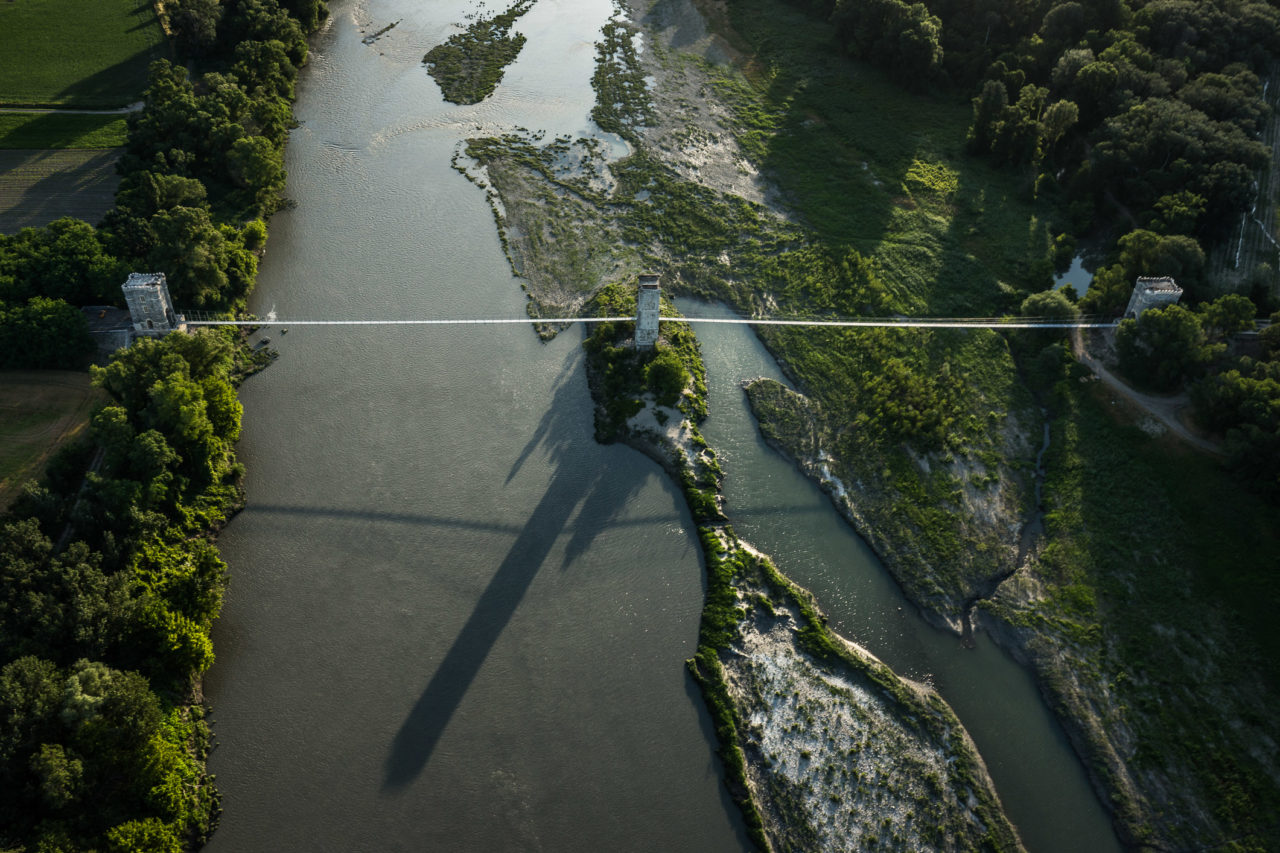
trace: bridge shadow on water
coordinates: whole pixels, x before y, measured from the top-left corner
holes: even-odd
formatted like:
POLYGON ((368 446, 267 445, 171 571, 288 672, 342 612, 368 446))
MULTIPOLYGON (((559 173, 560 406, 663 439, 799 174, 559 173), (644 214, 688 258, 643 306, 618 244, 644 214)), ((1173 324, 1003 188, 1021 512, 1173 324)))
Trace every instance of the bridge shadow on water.
MULTIPOLYGON (((414 513, 400 513, 331 507, 252 503, 250 509, 254 514, 305 515, 364 522, 415 525, 433 527, 467 529, 514 536, 520 534, 524 528, 520 525, 414 513)), ((729 509, 730 518, 742 519, 780 514, 794 515, 829 511, 824 505, 776 505, 749 509, 729 509)), ((611 527, 626 527, 647 526, 664 523, 674 525, 683 524, 684 519, 678 512, 667 514, 638 516, 627 518, 615 518, 609 521, 611 527)), ((573 532, 577 538, 591 533, 585 508, 578 518, 564 525, 562 531, 573 532)))
POLYGON ((585 551, 598 533, 609 527, 645 481, 636 475, 620 487, 601 466, 589 467, 591 454, 583 454, 578 444, 591 440, 574 420, 582 415, 581 400, 568 384, 575 374, 562 375, 546 415, 513 466, 507 483, 539 446, 544 446, 554 471, 544 493, 522 527, 510 527, 518 534, 468 618, 395 737, 385 763, 384 791, 394 792, 406 788, 421 774, 483 665, 575 513, 574 534, 566 549, 562 571, 585 551))

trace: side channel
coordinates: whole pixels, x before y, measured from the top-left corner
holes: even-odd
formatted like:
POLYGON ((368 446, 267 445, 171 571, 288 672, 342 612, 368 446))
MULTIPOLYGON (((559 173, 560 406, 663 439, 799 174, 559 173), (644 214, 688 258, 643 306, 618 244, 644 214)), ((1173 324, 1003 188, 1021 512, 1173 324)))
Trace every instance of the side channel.
MULTIPOLYGON (((976 648, 966 649, 957 638, 928 625, 905 598, 876 556, 837 512, 826 495, 762 440, 739 384, 760 375, 786 382, 773 358, 746 325, 698 325, 697 331, 708 373, 710 415, 702 429, 726 473, 727 512, 740 536, 772 557, 782 572, 814 593, 837 631, 864 646, 901 675, 932 683, 961 718, 987 764, 1005 808, 1031 853, 1067 853, 1121 850, 1109 820, 1063 732, 1042 701, 1029 674, 979 633, 976 648)), ((680 311, 688 316, 735 316, 728 308, 689 299, 676 299, 680 311)))

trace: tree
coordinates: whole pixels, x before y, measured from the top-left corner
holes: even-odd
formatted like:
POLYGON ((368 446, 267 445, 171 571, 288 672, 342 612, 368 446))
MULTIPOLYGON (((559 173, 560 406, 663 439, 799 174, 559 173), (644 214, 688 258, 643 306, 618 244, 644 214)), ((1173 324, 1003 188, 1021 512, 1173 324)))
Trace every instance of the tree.
POLYGON ((1197 420, 1212 429, 1225 433, 1228 464, 1262 491, 1273 496, 1280 493, 1280 362, 1272 361, 1255 362, 1243 357, 1232 368, 1204 378, 1192 386, 1191 393, 1197 420))
POLYGON ((984 83, 980 94, 973 99, 974 120, 968 134, 968 142, 971 150, 978 153, 986 153, 990 152, 996 138, 1000 133, 1008 103, 1008 94, 1005 84, 999 80, 988 79, 984 83))
POLYGON ((293 18, 273 0, 235 0, 220 33, 223 42, 231 53, 235 45, 249 41, 277 41, 283 44, 291 62, 296 67, 301 67, 307 60, 307 44, 305 35, 298 21, 293 18))
POLYGON ((1048 44, 1058 48, 1075 45, 1088 27, 1087 12, 1079 2, 1064 2, 1052 7, 1044 17, 1040 32, 1048 44))
POLYGON ((148 219, 160 211, 168 211, 178 207, 207 208, 207 190, 200 181, 179 175, 141 171, 129 173, 123 178, 116 199, 117 206, 127 209, 136 216, 148 219))
POLYGON ((1215 121, 1181 101, 1152 97, 1105 121, 1097 133, 1098 140, 1092 152, 1092 179, 1099 192, 1118 188, 1124 201, 1133 208, 1148 209, 1161 197, 1185 189, 1205 198, 1210 220, 1237 215, 1252 198, 1253 173, 1268 161, 1267 148, 1231 123, 1215 121))
POLYGON ((219 229, 212 223, 208 210, 201 208, 177 207, 157 213, 151 220, 151 226, 156 236, 156 244, 148 257, 148 266, 166 273, 172 297, 181 305, 203 307, 223 304, 228 283, 226 270, 227 252, 226 241, 219 229))
POLYGON ((1216 121, 1233 123, 1247 134, 1254 135, 1259 129, 1267 111, 1265 102, 1261 99, 1262 87, 1257 75, 1245 68, 1235 66, 1235 74, 1205 73, 1192 80, 1178 91, 1177 98, 1216 121))
POLYGON ((8 240, 5 253, 0 254, 0 282, 6 289, 0 291, 0 299, 8 301, 25 301, 34 296, 62 299, 77 305, 115 302, 125 275, 119 262, 106 251, 95 229, 82 220, 66 217, 54 221, 44 228, 26 228, 8 240))
POLYGON ((106 835, 109 853, 182 853, 183 845, 172 828, 156 817, 125 822, 110 829, 106 835))
POLYGON ((1040 142, 1037 153, 1037 160, 1047 156, 1058 141, 1077 122, 1079 115, 1079 109, 1074 102, 1067 100, 1059 100, 1049 105, 1045 111, 1041 123, 1040 142))
POLYGON ((0 368, 15 369, 69 369, 82 368, 95 346, 89 331, 88 322, 83 312, 60 299, 49 299, 37 296, 30 299, 26 304, 8 307, 0 301, 0 368))
POLYGON ((275 39, 267 41, 245 41, 236 46, 232 73, 250 93, 257 91, 281 98, 292 99, 297 75, 297 68, 291 60, 285 45, 275 39))
POLYGON ((6 525, 3 535, 4 551, 0 555, 0 638, 8 655, 36 655, 53 660, 67 660, 80 656, 104 657, 119 652, 135 610, 129 601, 128 578, 107 575, 102 568, 101 555, 90 551, 84 543, 74 543, 58 556, 50 557, 51 545, 32 518, 6 525))
POLYGON ((1221 344, 1211 345, 1207 343, 1199 319, 1190 311, 1177 304, 1162 309, 1154 307, 1143 312, 1139 318, 1122 320, 1116 332, 1116 347, 1121 370, 1136 382, 1163 391, 1173 390, 1187 380, 1197 377, 1213 359, 1226 348, 1221 344))
POLYGON ((1023 301, 1021 307, 1021 316, 1043 319, 1050 322, 1069 323, 1078 320, 1081 310, 1059 289, 1052 289, 1032 294, 1023 301))
POLYGON ((245 207, 251 209, 255 215, 269 215, 279 209, 286 178, 281 151, 265 137, 251 136, 238 139, 228 153, 228 169, 234 183, 241 188, 245 207))
POLYGON ((646 382, 659 404, 665 406, 676 406, 691 378, 683 362, 675 351, 670 349, 661 349, 645 369, 646 382))
POLYGON ((202 57, 212 50, 216 43, 218 26, 223 14, 223 6, 216 0, 170 0, 166 4, 170 25, 179 50, 185 55, 191 57, 202 57))
POLYGON ((231 344, 226 333, 212 330, 202 330, 188 335, 171 335, 161 339, 143 338, 127 349, 115 353, 110 364, 104 368, 95 366, 91 371, 94 383, 112 395, 129 414, 132 423, 146 430, 141 414, 150 402, 150 389, 159 381, 176 372, 182 373, 197 381, 216 376, 227 378, 231 369, 233 356, 231 344))
POLYGON ((915 88, 926 86, 942 73, 943 53, 941 42, 942 23, 923 3, 908 4, 899 0, 839 0, 830 18, 845 48, 851 55, 888 69, 892 77, 901 85, 915 88))
POLYGON ((1238 332, 1253 329, 1257 312, 1256 308, 1250 299, 1239 294, 1227 294, 1212 302, 1202 303, 1198 308, 1200 321, 1209 342, 1218 342, 1238 332))
POLYGON ((31 760, 30 767, 37 780, 44 804, 54 812, 61 811, 78 802, 84 770, 82 762, 60 744, 43 744, 31 760))
POLYGON ((281 5, 292 13, 307 34, 313 33, 319 25, 329 14, 325 0, 284 0, 281 5))
POLYGON ((1149 226, 1151 230, 1168 235, 1178 234, 1189 235, 1194 233, 1206 209, 1205 197, 1186 190, 1179 191, 1163 196, 1155 202, 1149 226))
POLYGON ((1280 356, 1280 311, 1270 315, 1270 325, 1260 331, 1259 335, 1263 358, 1267 360, 1277 360, 1280 356))
MULTIPOLYGON (((32 759, 42 744, 56 741, 62 731, 56 714, 62 700, 63 678, 54 662, 28 655, 9 662, 0 671, 0 790, 5 791, 5 796, 0 797, 0 822, 10 834, 20 827, 29 825, 39 810, 29 783, 28 771, 32 759)), ((7 653, 10 647, 0 647, 7 653)))
POLYGON ((1193 297, 1201 287, 1205 256, 1199 244, 1194 238, 1184 235, 1163 235, 1143 229, 1136 229, 1118 240, 1118 263, 1100 269, 1081 302, 1081 309, 1089 313, 1106 314, 1119 314, 1126 306, 1137 278, 1143 276, 1171 276, 1193 297))
POLYGON ((224 445, 217 437, 208 412, 201 385, 180 372, 175 372, 155 383, 149 391, 150 403, 142 414, 143 423, 164 435, 183 461, 182 471, 202 483, 212 482, 221 466, 224 445))

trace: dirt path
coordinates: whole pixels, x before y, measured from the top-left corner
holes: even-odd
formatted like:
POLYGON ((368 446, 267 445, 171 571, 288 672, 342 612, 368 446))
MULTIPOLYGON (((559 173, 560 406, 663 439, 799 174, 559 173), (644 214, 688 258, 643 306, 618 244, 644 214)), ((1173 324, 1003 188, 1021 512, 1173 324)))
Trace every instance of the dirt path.
POLYGON ((112 109, 83 109, 61 108, 41 108, 14 106, 0 107, 0 113, 41 114, 69 114, 92 115, 102 115, 125 114, 142 110, 144 106, 144 101, 138 101, 125 107, 112 109))
POLYGON ((1115 391, 1145 411, 1186 442, 1200 450, 1217 455, 1225 455, 1222 447, 1195 434, 1178 417, 1179 413, 1191 405, 1186 393, 1168 396, 1149 395, 1135 390, 1106 368, 1100 360, 1089 353, 1085 346, 1080 330, 1074 329, 1071 334, 1072 348, 1077 358, 1088 367, 1104 382, 1115 391))

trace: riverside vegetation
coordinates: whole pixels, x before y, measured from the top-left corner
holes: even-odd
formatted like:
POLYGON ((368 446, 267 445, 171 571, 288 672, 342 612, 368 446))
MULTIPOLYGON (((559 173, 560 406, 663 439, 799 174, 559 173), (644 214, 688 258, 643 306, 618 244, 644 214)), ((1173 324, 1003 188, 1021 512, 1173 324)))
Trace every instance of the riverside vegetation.
MULTIPOLYGON (((708 586, 696 656, 687 663, 704 694, 715 726, 730 790, 743 812, 750 835, 762 849, 799 850, 927 849, 936 850, 1021 850, 971 742, 952 712, 933 690, 904 681, 868 653, 830 632, 812 597, 780 575, 768 559, 737 538, 721 509, 721 469, 696 427, 707 412, 705 373, 695 337, 687 325, 667 322, 653 351, 637 351, 631 344, 633 323, 599 324, 584 344, 596 414, 597 439, 623 441, 657 459, 679 482, 697 526, 707 565, 708 586)), ((612 316, 635 313, 634 290, 615 284, 600 289, 591 306, 612 316)))
MULTIPOLYGON (((266 351, 251 352, 235 332, 203 332, 138 342, 94 372, 94 380, 113 400, 93 415, 89 439, 60 452, 48 466, 43 484, 29 483, 0 523, 0 810, 0 846, 7 850, 177 851, 200 845, 213 829, 218 811, 218 794, 203 765, 211 742, 199 680, 214 658, 208 635, 228 578, 211 539, 243 501, 233 446, 241 426, 235 384, 271 359, 266 351)), ((175 45, 199 76, 163 60, 151 63, 143 111, 130 116, 117 205, 98 226, 69 219, 0 239, 0 334, 35 341, 20 357, 25 366, 44 368, 85 359, 84 319, 75 304, 121 302, 119 286, 130 269, 164 270, 176 303, 230 312, 242 308, 267 237, 263 219, 282 204, 284 139, 290 126, 294 79, 307 54, 306 34, 325 16, 317 0, 212 2, 183 0, 165 4, 175 45)))
MULTIPOLYGON (((956 631, 974 621, 1032 669, 1127 844, 1179 848, 1228 844, 1263 850, 1278 840, 1276 722, 1257 711, 1274 701, 1273 646, 1275 512, 1211 461, 1140 431, 1072 358, 1064 340, 1022 333, 881 330, 765 330, 760 333, 800 392, 760 382, 749 395, 765 434, 835 492, 839 504, 927 618, 956 631), (1019 541, 1035 507, 1035 448, 1045 419, 1051 424, 1043 487, 1044 534, 1032 542, 1019 541)), ((1077 235, 1115 242, 1110 268, 1084 306, 1103 311, 1115 305, 1114 282, 1132 273, 1191 275, 1191 299, 1210 299, 1214 282, 1198 279, 1199 240, 1217 240, 1205 217, 1173 217, 1174 201, 1088 179, 1062 186, 1061 169, 1091 169, 1085 138, 1057 128, 1068 107, 1027 113, 1028 159, 992 156, 972 137, 985 138, 981 100, 971 109, 963 87, 982 78, 982 61, 918 94, 845 55, 848 34, 809 10, 764 0, 705 7, 714 31, 675 50, 664 38, 693 10, 640 4, 630 15, 646 27, 644 52, 634 49, 641 31, 620 8, 597 44, 597 125, 628 143, 630 156, 606 163, 601 141, 519 135, 471 141, 462 169, 489 193, 513 269, 527 280, 531 313, 586 310, 598 288, 659 267, 670 289, 725 301, 744 313, 820 317, 837 314, 982 315, 1076 311, 1071 294, 1046 296, 1056 264, 1070 257, 1077 235)), ((1162 65, 1154 29, 1078 34, 1109 57, 1136 56, 1131 74, 1162 65)), ((1238 211, 1243 203, 1229 177, 1201 185, 1205 206, 1238 211)), ((1259 267, 1251 285, 1265 304, 1274 267, 1259 267)), ((1071 3, 1044 11, 1045 25, 1076 12, 1071 3)), ((1255 147, 1245 144, 1237 164, 1246 171, 1257 164, 1255 147)), ((1077 133, 1123 129, 1100 118, 1077 133)), ((1235 140, 1230 125, 1211 130, 1235 140)))

